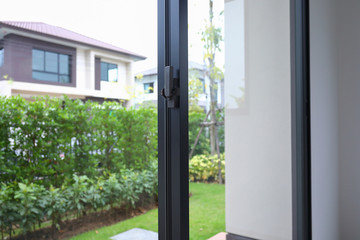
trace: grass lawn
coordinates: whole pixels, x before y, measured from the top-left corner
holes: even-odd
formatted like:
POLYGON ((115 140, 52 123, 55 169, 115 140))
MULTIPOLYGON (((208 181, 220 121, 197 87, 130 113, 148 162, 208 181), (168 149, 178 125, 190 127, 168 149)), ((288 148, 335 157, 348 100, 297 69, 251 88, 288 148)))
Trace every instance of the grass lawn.
MULTIPOLYGON (((219 232, 225 231, 225 186, 216 184, 190 183, 190 191, 193 195, 190 199, 190 240, 205 240, 218 233, 219 232)), ((157 221, 158 213, 157 208, 142 215, 120 222, 111 226, 100 228, 71 238, 71 240, 107 240, 112 236, 136 227, 137 228, 141 228, 153 231, 157 231, 158 224, 157 221)))

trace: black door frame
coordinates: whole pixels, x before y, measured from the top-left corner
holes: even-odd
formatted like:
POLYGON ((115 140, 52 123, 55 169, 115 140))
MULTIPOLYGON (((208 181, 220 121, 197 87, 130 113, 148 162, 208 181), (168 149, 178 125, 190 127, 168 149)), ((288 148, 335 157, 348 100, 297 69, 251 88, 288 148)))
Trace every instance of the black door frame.
POLYGON ((290 0, 291 9, 290 12, 291 24, 291 87, 292 141, 292 179, 293 239, 296 240, 312 240, 312 218, 311 195, 311 139, 310 96, 310 31, 309 0, 290 0))
POLYGON ((158 143, 159 197, 158 224, 159 239, 164 240, 185 240, 189 239, 189 196, 188 173, 188 55, 187 0, 158 0, 158 92, 160 93, 164 86, 164 72, 165 66, 172 66, 174 70, 174 78, 178 79, 179 90, 179 108, 168 108, 166 99, 159 94, 158 99, 158 143))
MULTIPOLYGON (((158 0, 158 130, 159 209, 158 228, 160 240, 189 240, 189 214, 188 155, 188 44, 187 0, 158 0), (166 99, 159 95, 164 85, 164 72, 165 66, 174 66, 174 77, 179 79, 180 95, 179 108, 168 108, 166 99)), ((309 10, 309 0, 290 0, 291 52, 291 82, 292 172, 293 226, 293 240, 311 240, 311 152, 310 119, 310 67, 309 10)))

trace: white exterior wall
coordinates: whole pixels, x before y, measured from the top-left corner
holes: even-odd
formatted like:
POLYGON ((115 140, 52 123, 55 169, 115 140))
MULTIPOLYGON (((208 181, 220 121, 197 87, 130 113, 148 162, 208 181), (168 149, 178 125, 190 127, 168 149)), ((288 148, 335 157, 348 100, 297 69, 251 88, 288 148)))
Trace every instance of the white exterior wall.
POLYGON ((86 66, 85 70, 85 74, 86 84, 85 85, 86 89, 95 90, 95 56, 92 50, 87 50, 85 53, 85 66, 86 66))
POLYGON ((3 96, 7 97, 11 96, 11 82, 7 80, 4 80, 0 81, 0 96, 3 96))
POLYGON ((87 65, 88 61, 86 51, 82 49, 76 49, 76 88, 84 90, 85 89, 89 89, 90 85, 89 87, 90 80, 89 82, 86 75, 87 69, 87 65))
POLYGON ((289 0, 260 0, 256 1, 248 0, 225 1, 225 104, 226 108, 225 117, 226 187, 226 232, 255 239, 276 240, 292 240, 292 208, 291 175, 291 141, 290 84, 290 41, 289 0), (245 76, 245 106, 240 105, 241 91, 237 92, 233 90, 243 85, 241 76, 245 76))

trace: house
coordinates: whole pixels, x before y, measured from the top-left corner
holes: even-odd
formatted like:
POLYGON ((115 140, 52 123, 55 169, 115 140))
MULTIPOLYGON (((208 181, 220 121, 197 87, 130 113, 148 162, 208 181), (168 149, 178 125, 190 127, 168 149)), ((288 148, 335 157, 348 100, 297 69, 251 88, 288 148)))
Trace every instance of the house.
POLYGON ((18 22, 0 21, 0 95, 8 96, 19 95, 27 99, 40 95, 60 96, 65 94, 72 98, 87 100, 88 99, 101 102, 106 99, 118 101, 122 101, 128 105, 131 104, 129 90, 134 85, 132 65, 135 61, 144 60, 145 57, 121 48, 93 39, 72 31, 59 27, 37 22, 18 22))
MULTIPOLYGON (((148 70, 139 73, 135 75, 135 93, 136 97, 134 101, 135 106, 152 104, 155 105, 157 104, 158 90, 158 79, 157 68, 154 67, 148 70)), ((203 89, 202 93, 198 96, 198 105, 204 109, 204 110, 208 110, 210 107, 210 89, 209 87, 210 81, 206 74, 206 67, 202 64, 193 61, 189 61, 189 81, 192 79, 197 79, 202 82, 203 89)), ((224 100, 224 82, 219 80, 216 84, 216 92, 215 96, 217 100, 219 107, 223 106, 224 100)))

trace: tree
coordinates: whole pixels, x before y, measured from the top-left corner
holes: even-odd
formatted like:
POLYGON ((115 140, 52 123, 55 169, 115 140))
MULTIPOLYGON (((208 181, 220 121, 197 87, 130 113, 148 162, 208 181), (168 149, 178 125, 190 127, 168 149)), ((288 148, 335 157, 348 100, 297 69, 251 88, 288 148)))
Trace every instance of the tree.
POLYGON ((217 140, 217 127, 215 123, 217 122, 216 117, 216 111, 218 103, 216 97, 217 83, 223 79, 223 73, 221 69, 216 65, 215 57, 217 52, 221 51, 220 44, 223 40, 222 34, 221 27, 216 27, 213 22, 214 14, 213 8, 213 4, 214 0, 209 0, 209 23, 205 27, 201 34, 203 35, 201 39, 204 43, 205 54, 204 55, 204 59, 206 63, 206 73, 209 79, 210 97, 210 122, 213 123, 209 126, 210 130, 210 148, 212 156, 218 152, 216 145, 217 140))
MULTIPOLYGON (((215 57, 217 52, 221 51, 220 45, 223 40, 221 27, 217 27, 213 22, 214 16, 214 9, 213 11, 214 0, 209 0, 209 22, 205 25, 204 29, 201 33, 201 39, 204 44, 204 61, 206 64, 206 68, 205 73, 209 79, 210 101, 210 109, 206 115, 204 122, 200 123, 200 129, 194 143, 194 147, 190 152, 189 158, 193 155, 194 151, 202 132, 205 127, 209 127, 210 139, 210 151, 211 155, 217 154, 218 160, 218 175, 219 183, 222 183, 221 169, 220 150, 219 131, 218 126, 223 125, 223 115, 219 111, 217 114, 218 106, 217 97, 218 84, 223 80, 223 72, 216 64, 215 57), (210 122, 208 122, 208 116, 210 116, 210 122)), ((190 90, 196 91, 196 82, 189 80, 189 87, 190 90)), ((192 106, 192 96, 190 92, 190 110, 192 106)), ((223 137, 223 131, 221 128, 221 134, 223 137)), ((223 12, 219 13, 221 17, 223 12)))
POLYGON ((199 97, 204 91, 204 86, 202 80, 201 82, 198 75, 200 74, 194 69, 189 69, 189 81, 188 85, 189 91, 188 90, 189 106, 189 111, 202 111, 202 110, 198 105, 199 97))

